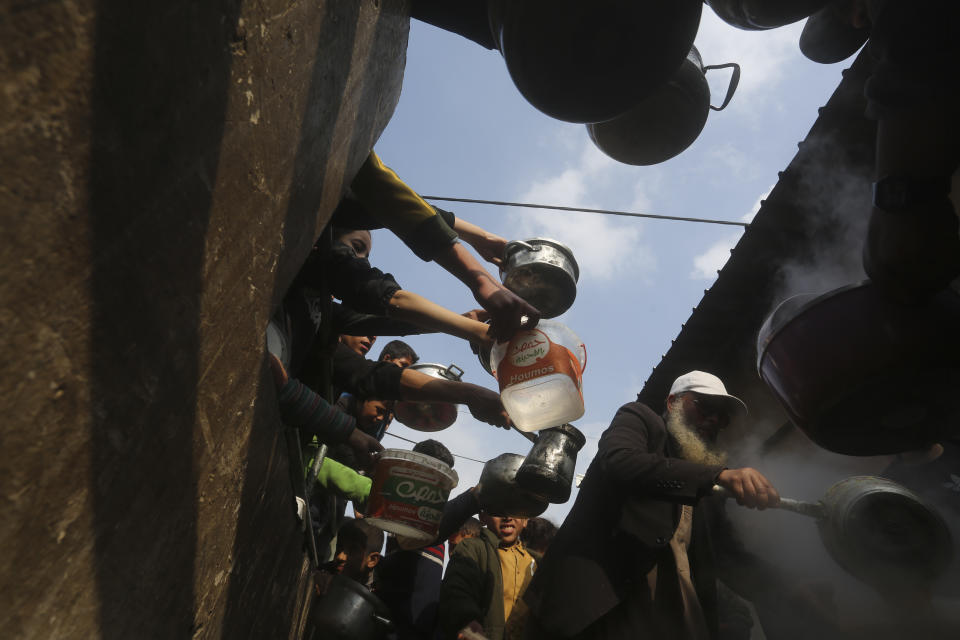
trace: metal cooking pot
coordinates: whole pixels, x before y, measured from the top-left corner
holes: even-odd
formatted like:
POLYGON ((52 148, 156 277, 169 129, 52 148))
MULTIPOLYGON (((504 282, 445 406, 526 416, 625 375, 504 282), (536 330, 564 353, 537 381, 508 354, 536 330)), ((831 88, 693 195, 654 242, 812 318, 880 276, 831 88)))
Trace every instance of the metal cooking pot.
POLYGON ((823 64, 831 64, 839 62, 851 56, 865 43, 869 36, 869 28, 856 28, 847 20, 840 17, 835 6, 828 6, 809 16, 804 26, 799 41, 799 47, 804 56, 813 61, 823 64))
POLYGON ((823 542, 831 556, 851 574, 883 591, 890 589, 902 590, 932 584, 950 565, 954 553, 950 532, 940 514, 918 496, 901 485, 880 477, 858 476, 846 479, 832 486, 822 500, 826 514, 818 523, 823 542))
MULTIPOLYGON (((950 533, 943 519, 935 509, 905 487, 884 478, 872 476, 855 476, 833 484, 819 503, 811 503, 781 498, 780 508, 816 518, 821 539, 833 559, 852 575, 882 591, 900 591, 931 586, 949 567, 953 558, 953 545, 950 533)), ((715 493, 729 497, 725 489, 715 487, 715 493)))
POLYGON ((355 581, 340 575, 332 578, 326 594, 317 602, 315 611, 311 615, 323 638, 333 640, 379 640, 385 637, 388 631, 393 630, 393 625, 389 618, 390 612, 388 607, 367 588, 355 581))
POLYGON ((630 2, 619 0, 490 0, 488 4, 491 31, 517 89, 535 107, 547 115, 565 121, 582 123, 603 121, 619 115, 667 80, 682 62, 696 35, 702 10, 702 0, 634 0, 630 2))
POLYGON ((477 487, 476 494, 479 503, 484 511, 490 514, 525 518, 538 516, 546 510, 549 504, 546 499, 520 487, 516 479, 517 472, 525 458, 519 454, 505 453, 485 462, 477 487))
POLYGON ((721 20, 735 27, 746 30, 764 30, 787 25, 802 19, 821 9, 828 4, 831 0, 704 0, 721 20))
POLYGON ((650 95, 642 99, 623 114, 608 121, 586 125, 589 136, 599 149, 615 160, 629 165, 648 166, 665 161, 681 153, 695 141, 705 126, 710 108, 718 112, 728 105, 739 83, 740 69, 737 63, 704 66, 698 50, 692 46, 686 59, 668 82, 650 95), (710 104, 710 90, 705 75, 708 70, 722 68, 733 68, 725 99, 718 108, 710 104))
MULTIPOLYGON (((433 432, 445 429, 452 425, 457 417, 457 404, 445 402, 426 402, 400 401, 395 404, 394 413, 398 421, 406 426, 416 430, 427 432, 433 432)), ((416 370, 435 378, 445 380, 460 381, 464 371, 454 364, 445 367, 439 364, 429 363, 419 363, 407 367, 411 370, 416 370)))
POLYGON ((787 299, 767 318, 759 333, 757 366, 760 375, 796 425, 817 444, 829 450, 846 455, 880 455, 925 448, 958 432, 960 416, 955 398, 960 382, 960 295, 948 289, 921 305, 903 307, 886 299, 870 281, 840 288, 821 295, 808 294, 787 299))
POLYGON ((576 297, 576 286, 579 276, 579 268, 571 250, 564 244, 548 238, 535 238, 524 241, 511 241, 506 244, 503 264, 500 269, 501 278, 504 286, 539 310, 542 318, 554 318, 569 309, 576 297))
POLYGON ((584 446, 586 439, 583 433, 569 423, 561 426, 539 431, 536 442, 516 473, 517 484, 521 487, 545 498, 551 503, 564 503, 569 499, 575 472, 577 452, 584 446))

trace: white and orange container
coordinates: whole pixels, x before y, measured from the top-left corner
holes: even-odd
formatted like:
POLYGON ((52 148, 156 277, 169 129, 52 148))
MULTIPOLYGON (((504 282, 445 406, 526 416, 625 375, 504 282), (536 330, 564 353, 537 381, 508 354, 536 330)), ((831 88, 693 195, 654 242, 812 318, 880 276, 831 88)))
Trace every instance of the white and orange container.
POLYGON ((381 454, 377 463, 367 507, 367 520, 382 529, 410 539, 429 542, 436 538, 443 510, 451 490, 458 485, 458 476, 449 466, 433 457, 410 451, 395 449, 385 449, 381 454))
POLYGON ((582 417, 585 411, 582 390, 582 376, 586 363, 586 349, 579 337, 565 325, 555 321, 541 320, 535 328, 518 331, 509 342, 496 344, 491 351, 490 360, 491 371, 498 381, 504 407, 519 430, 528 432, 572 422, 582 417))

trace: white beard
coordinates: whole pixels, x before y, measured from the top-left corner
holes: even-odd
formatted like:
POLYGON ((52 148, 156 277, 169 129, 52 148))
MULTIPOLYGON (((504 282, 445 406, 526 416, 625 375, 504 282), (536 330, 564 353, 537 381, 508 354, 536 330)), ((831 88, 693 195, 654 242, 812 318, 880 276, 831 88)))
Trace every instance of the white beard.
POLYGON ((679 448, 680 457, 689 461, 705 465, 724 465, 727 458, 726 454, 712 449, 700 436, 695 429, 688 422, 684 416, 681 403, 677 402, 668 410, 665 422, 669 434, 673 437, 679 448))

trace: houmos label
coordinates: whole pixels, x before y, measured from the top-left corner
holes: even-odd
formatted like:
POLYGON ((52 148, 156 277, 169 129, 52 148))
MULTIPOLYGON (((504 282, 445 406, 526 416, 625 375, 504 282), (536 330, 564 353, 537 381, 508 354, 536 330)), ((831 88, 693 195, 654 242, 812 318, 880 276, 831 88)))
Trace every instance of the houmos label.
POLYGON ((438 471, 407 460, 383 460, 378 465, 371 490, 367 516, 390 520, 435 535, 443 509, 450 492, 450 481, 445 475, 438 471))
POLYGON ((570 377, 582 395, 582 370, 579 359, 565 346, 552 342, 543 331, 536 329, 518 332, 508 345, 506 354, 501 361, 495 373, 501 391, 511 386, 545 376, 555 374, 562 374, 570 377))

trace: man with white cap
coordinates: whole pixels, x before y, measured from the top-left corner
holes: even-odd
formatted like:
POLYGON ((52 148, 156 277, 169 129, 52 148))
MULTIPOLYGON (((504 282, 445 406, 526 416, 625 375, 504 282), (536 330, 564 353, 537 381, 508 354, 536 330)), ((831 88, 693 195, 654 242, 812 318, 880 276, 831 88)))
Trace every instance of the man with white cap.
POLYGON ((713 449, 718 433, 732 421, 746 414, 744 402, 729 394, 719 377, 695 370, 676 379, 669 392, 663 418, 639 401, 622 406, 599 441, 598 452, 585 475, 575 504, 555 538, 524 598, 533 614, 528 637, 592 639, 661 638, 695 640, 717 638, 717 577, 743 595, 769 589, 779 581, 768 567, 746 552, 734 537, 717 501, 699 500, 713 494, 715 484, 723 487, 743 505, 761 509, 778 505, 779 493, 761 473, 751 468, 727 469, 722 454, 713 449))

